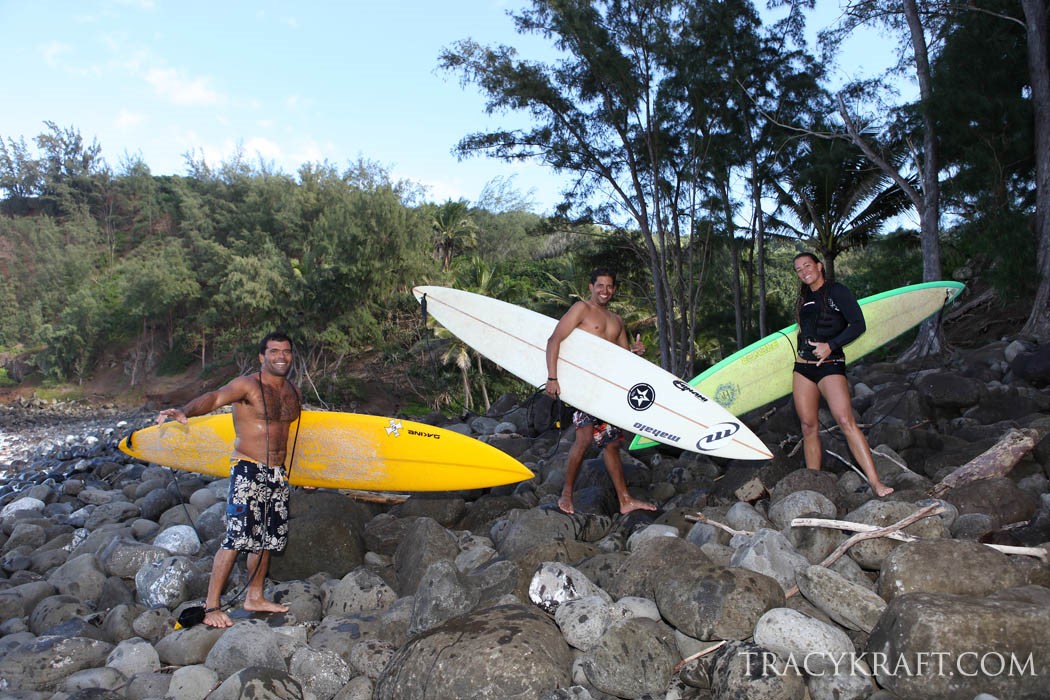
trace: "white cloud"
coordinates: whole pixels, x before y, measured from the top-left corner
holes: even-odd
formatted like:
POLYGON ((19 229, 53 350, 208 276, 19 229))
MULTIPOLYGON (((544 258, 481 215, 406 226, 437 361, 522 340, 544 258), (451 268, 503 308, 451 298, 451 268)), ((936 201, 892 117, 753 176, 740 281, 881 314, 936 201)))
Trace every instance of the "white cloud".
POLYGON ((45 63, 49 65, 54 66, 58 64, 61 57, 71 51, 71 47, 67 44, 55 41, 53 41, 41 46, 41 52, 45 63))
POLYGON ((174 69, 150 69, 146 75, 146 80, 160 96, 176 104, 185 105, 213 105, 222 102, 222 96, 210 87, 208 78, 187 78, 174 69))
POLYGON ((260 158, 266 161, 277 161, 282 157, 283 152, 280 146, 266 138, 258 137, 247 140, 243 145, 243 149, 245 156, 252 160, 260 158))
POLYGON ((145 115, 141 113, 129 111, 123 108, 119 113, 116 120, 116 124, 120 129, 137 126, 141 124, 145 121, 145 115))

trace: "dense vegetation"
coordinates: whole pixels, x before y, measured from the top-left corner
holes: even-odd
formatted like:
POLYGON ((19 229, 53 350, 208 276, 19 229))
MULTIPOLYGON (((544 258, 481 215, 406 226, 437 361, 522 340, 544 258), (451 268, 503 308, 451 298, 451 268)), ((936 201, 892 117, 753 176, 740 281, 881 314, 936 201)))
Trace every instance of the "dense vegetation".
MULTIPOLYGON (((516 19, 520 30, 545 34, 567 54, 557 67, 520 61, 512 49, 461 41, 441 56, 441 65, 487 92, 492 109, 530 109, 535 130, 468 135, 458 149, 503 158, 535 157, 578 178, 557 216, 539 217, 510 182, 494 182, 478 201, 430 202, 414 182, 395 182, 377 162, 304 164, 294 176, 239 158, 215 166, 188 157, 184 176, 156 176, 138 159, 110 167, 99 144, 51 121, 33 140, 0 134, 0 350, 19 355, 46 378, 81 381, 105 363, 120 363, 131 387, 151 374, 237 358, 246 366, 255 359, 250 341, 276 326, 298 338, 302 374, 322 400, 338 405, 354 394, 344 370, 362 351, 380 352, 396 365, 425 337, 410 287, 432 282, 480 291, 557 316, 586 288, 588 271, 599 262, 621 271, 618 309, 650 345, 650 359, 686 376, 790 321, 796 288, 790 257, 800 248, 816 249, 859 296, 950 273, 964 264, 995 284, 1004 298, 1035 297, 1044 280, 1034 111, 1022 19, 1014 3, 995 2, 997 15, 920 2, 933 49, 930 91, 918 102, 884 110, 881 128, 856 129, 856 114, 844 100, 876 95, 868 84, 832 95, 822 87, 821 63, 799 48, 801 14, 763 28, 750 2, 555 3, 538 1, 516 19), (883 232, 886 222, 919 210, 920 230, 883 232), (937 213, 931 249, 929 225, 931 200, 937 213), (936 151, 938 166, 931 181, 926 164, 936 151)), ((487 367, 451 338, 432 341, 445 365, 430 381, 427 395, 470 405, 487 367)))

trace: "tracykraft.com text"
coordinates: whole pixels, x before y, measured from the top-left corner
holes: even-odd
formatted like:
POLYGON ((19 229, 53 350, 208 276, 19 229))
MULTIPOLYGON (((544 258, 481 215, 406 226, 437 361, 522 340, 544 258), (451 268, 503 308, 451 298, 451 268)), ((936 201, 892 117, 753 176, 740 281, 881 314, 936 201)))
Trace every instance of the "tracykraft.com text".
POLYGON ((1012 653, 984 652, 918 652, 893 656, 881 652, 865 653, 841 653, 815 652, 804 654, 789 654, 783 657, 770 651, 758 652, 741 652, 746 657, 747 673, 758 671, 764 676, 803 673, 809 676, 855 675, 885 677, 916 677, 936 675, 942 676, 991 677, 1005 676, 1016 677, 1038 675, 1031 652, 1025 657, 1012 653))

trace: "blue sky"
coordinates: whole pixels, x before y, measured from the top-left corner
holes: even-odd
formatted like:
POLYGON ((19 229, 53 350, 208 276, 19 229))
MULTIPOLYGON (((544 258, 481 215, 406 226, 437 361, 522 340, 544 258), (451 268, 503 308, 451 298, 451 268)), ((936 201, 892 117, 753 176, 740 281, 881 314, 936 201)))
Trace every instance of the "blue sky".
MULTIPOLYGON (((296 2, 221 0, 82 0, 77 2, 0 0, 0 63, 6 67, 3 83, 4 104, 0 111, 0 138, 28 141, 45 130, 44 121, 78 129, 86 140, 97 139, 107 163, 117 171, 128 156, 140 156, 155 174, 185 174, 185 154, 194 153, 216 167, 240 147, 251 162, 263 160, 292 175, 301 163, 327 161, 341 168, 361 157, 380 163, 396 177, 426 186, 430 200, 476 199, 490 179, 512 177, 515 188, 532 194, 538 211, 547 212, 557 200, 559 179, 538 165, 510 165, 479 157, 460 162, 450 151, 466 133, 521 123, 522 117, 486 117, 483 98, 472 88, 461 87, 456 76, 436 71, 440 50, 468 36, 485 44, 508 43, 530 58, 550 58, 552 50, 540 38, 518 36, 505 12, 527 6, 522 0, 409 0, 322 2, 303 0, 296 2)), ((851 75, 872 73, 893 59, 885 44, 870 43, 871 36, 855 43, 843 62, 851 75)), ((837 17, 838 0, 819 0, 813 27, 825 26, 837 17)))

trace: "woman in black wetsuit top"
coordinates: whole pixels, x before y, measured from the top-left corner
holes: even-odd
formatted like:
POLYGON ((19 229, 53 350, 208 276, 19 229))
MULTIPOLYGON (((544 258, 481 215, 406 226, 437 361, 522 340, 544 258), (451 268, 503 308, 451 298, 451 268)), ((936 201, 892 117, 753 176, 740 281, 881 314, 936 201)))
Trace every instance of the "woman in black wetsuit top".
POLYGON ((820 470, 822 463, 822 447, 819 432, 819 407, 822 394, 835 420, 845 436, 851 453, 862 469, 874 493, 881 498, 894 490, 883 484, 877 475, 868 441, 854 419, 842 347, 861 335, 866 328, 862 312, 854 294, 844 285, 826 280, 822 263, 814 254, 806 252, 794 257, 794 268, 801 282, 796 311, 799 328, 796 359, 793 375, 793 399, 801 425, 806 466, 810 469, 820 470))

